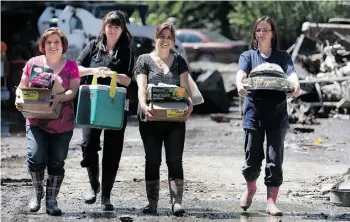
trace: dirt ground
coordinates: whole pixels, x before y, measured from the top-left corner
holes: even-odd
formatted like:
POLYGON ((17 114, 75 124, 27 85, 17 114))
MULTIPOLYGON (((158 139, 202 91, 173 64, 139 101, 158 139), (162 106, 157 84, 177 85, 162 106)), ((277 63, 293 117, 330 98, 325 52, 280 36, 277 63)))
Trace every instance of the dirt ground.
POLYGON ((99 194, 96 204, 86 205, 81 197, 88 188, 88 180, 86 170, 80 167, 81 152, 80 147, 81 129, 75 129, 66 164, 66 175, 57 201, 64 214, 60 217, 50 217, 45 212, 43 205, 38 213, 28 213, 27 206, 32 190, 32 185, 26 166, 26 141, 23 133, 1 138, 1 221, 106 221, 111 219, 125 221, 308 221, 331 220, 345 221, 350 219, 350 208, 336 206, 330 203, 327 191, 332 184, 349 168, 350 156, 350 120, 320 119, 320 125, 310 126, 316 130, 312 133, 296 134, 293 129, 297 125, 291 125, 291 131, 287 134, 284 167, 284 180, 278 201, 280 207, 286 214, 281 218, 270 217, 264 213, 266 197, 266 193, 262 174, 258 181, 258 191, 248 215, 241 215, 241 210, 239 206, 239 198, 244 189, 244 179, 240 171, 244 160, 243 151, 243 133, 240 120, 233 120, 229 123, 219 123, 212 121, 208 115, 193 115, 187 124, 187 132, 184 156, 185 188, 183 203, 187 213, 181 218, 171 217, 167 179, 167 169, 164 159, 161 168, 161 187, 158 216, 145 216, 140 213, 141 209, 146 203, 144 176, 144 153, 138 129, 138 123, 135 118, 130 117, 126 131, 124 151, 116 181, 113 188, 111 201, 116 207, 114 212, 106 213, 101 210, 99 194), (321 139, 323 143, 319 145, 314 145, 317 138, 321 139))

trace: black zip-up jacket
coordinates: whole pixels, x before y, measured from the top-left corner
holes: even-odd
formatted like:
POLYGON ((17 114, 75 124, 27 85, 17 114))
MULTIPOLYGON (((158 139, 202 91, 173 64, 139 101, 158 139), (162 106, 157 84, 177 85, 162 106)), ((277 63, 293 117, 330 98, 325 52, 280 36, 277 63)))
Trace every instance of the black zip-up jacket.
MULTIPOLYGON (((96 39, 89 42, 89 43, 83 50, 79 56, 76 61, 78 66, 82 66, 88 68, 103 67, 107 67, 114 71, 121 74, 125 74, 131 78, 133 78, 134 60, 134 55, 132 50, 130 46, 122 46, 117 43, 112 56, 108 56, 108 52, 105 46, 102 42, 96 39)), ((107 77, 105 78, 98 78, 98 84, 106 85, 110 85, 111 77, 107 77)), ((82 78, 82 84, 86 84, 90 85, 94 76, 89 75, 82 78)), ((118 84, 119 87, 129 88, 122 85, 118 84)), ((129 98, 127 93, 126 98, 129 98)))

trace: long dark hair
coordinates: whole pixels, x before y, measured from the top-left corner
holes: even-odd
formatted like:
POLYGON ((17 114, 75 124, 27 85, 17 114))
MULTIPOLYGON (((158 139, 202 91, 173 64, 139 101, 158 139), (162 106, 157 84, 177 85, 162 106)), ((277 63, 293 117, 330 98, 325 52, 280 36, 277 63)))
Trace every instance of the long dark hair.
POLYGON ((123 30, 121 34, 117 43, 118 44, 122 46, 129 46, 132 40, 132 37, 126 26, 126 18, 125 14, 121 11, 119 10, 115 10, 117 11, 111 11, 106 14, 103 19, 103 22, 101 30, 99 35, 98 40, 103 42, 105 45, 107 38, 105 32, 105 28, 107 24, 110 24, 116 26, 120 26, 123 30))
POLYGON ((257 27, 259 23, 263 21, 268 22, 271 26, 272 31, 273 33, 273 37, 271 41, 271 47, 273 50, 277 49, 278 45, 277 28, 277 27, 274 21, 270 17, 266 16, 260 18, 258 18, 255 23, 252 31, 251 44, 251 48, 255 50, 258 49, 258 43, 255 32, 257 27))

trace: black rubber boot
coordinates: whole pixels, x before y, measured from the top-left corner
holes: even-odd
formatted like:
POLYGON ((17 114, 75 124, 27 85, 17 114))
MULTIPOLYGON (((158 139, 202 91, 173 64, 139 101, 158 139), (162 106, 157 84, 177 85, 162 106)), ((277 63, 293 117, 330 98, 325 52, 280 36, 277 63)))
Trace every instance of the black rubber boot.
POLYGON ((113 187, 115 180, 116 176, 116 172, 106 172, 102 171, 102 188, 101 201, 102 209, 105 211, 113 211, 114 209, 114 207, 112 203, 111 205, 110 199, 111 191, 113 187))
POLYGON ((92 204, 96 202, 96 196, 100 191, 99 172, 99 164, 97 161, 97 164, 95 164, 89 167, 87 167, 88 176, 89 178, 90 186, 89 190, 85 193, 84 197, 85 203, 90 204, 92 204))
POLYGON ((155 180, 157 181, 146 181, 146 186, 147 198, 149 203, 148 204, 145 208, 144 207, 142 213, 147 214, 156 215, 157 213, 157 208, 159 197, 159 184, 160 186, 159 180, 155 180))

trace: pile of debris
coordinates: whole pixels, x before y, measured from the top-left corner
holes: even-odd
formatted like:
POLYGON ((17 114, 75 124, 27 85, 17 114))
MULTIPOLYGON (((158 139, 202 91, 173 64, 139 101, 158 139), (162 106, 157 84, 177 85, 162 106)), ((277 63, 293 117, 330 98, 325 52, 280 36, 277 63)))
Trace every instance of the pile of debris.
MULTIPOLYGON (((287 50, 292 56, 294 62, 301 86, 301 92, 299 96, 295 98, 288 98, 288 111, 290 123, 310 124, 318 124, 315 118, 320 118, 337 117, 345 120, 350 119, 350 21, 344 20, 330 19, 329 23, 307 23, 307 30, 303 28, 303 34, 299 37, 294 45, 287 50)), ((225 64, 196 62, 198 63, 191 63, 192 70, 191 75, 198 85, 205 99, 205 104, 195 107, 195 111, 202 113, 228 113, 230 106, 238 105, 242 106, 238 96, 235 82, 236 72, 239 70, 237 64, 225 64)), ((229 120, 220 116, 212 116, 212 119, 219 122, 226 122, 229 120)))
POLYGON ((288 51, 292 53, 292 57, 295 63, 301 86, 301 94, 296 98, 288 98, 289 110, 289 114, 291 122, 304 123, 312 124, 313 117, 328 117, 339 113, 349 115, 350 103, 350 24, 337 24, 327 23, 323 24, 309 23, 309 29, 307 34, 303 34, 298 38, 296 42, 288 51))

